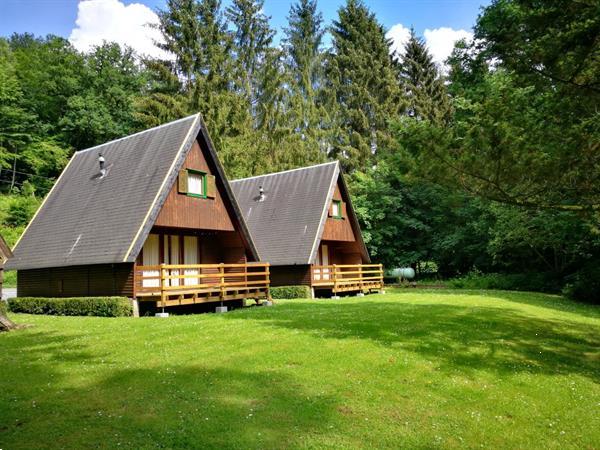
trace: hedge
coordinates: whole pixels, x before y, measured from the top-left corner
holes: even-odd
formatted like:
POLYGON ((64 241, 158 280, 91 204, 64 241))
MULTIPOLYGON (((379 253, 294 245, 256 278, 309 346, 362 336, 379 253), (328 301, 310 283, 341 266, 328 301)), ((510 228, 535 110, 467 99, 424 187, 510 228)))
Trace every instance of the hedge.
POLYGON ((7 304, 5 301, 1 300, 0 301, 0 315, 6 315, 8 310, 7 304))
POLYGON ((25 297, 9 298, 8 303, 10 311, 17 313, 42 314, 51 315, 74 316, 90 316, 109 317, 132 316, 133 312, 131 302, 127 297, 83 297, 61 298, 25 297))
POLYGON ((297 285, 292 286, 286 286, 272 287, 270 290, 271 296, 276 299, 304 299, 311 298, 311 291, 309 286, 297 285))

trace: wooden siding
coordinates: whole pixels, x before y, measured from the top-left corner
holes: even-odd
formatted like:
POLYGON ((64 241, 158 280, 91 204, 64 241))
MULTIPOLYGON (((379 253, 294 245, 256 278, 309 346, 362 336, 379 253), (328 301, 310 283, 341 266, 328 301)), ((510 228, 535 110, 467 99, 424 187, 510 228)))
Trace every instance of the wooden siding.
POLYGON ((271 266, 270 270, 271 286, 280 286, 303 285, 311 286, 311 278, 310 265, 288 265, 286 266, 271 266))
MULTIPOLYGON (((154 225, 158 226, 183 228, 213 230, 234 231, 234 225, 224 202, 224 188, 221 179, 216 179, 217 192, 214 198, 198 198, 179 193, 178 182, 173 185, 154 225)), ((214 170, 209 166, 201 148, 196 140, 186 158, 183 169, 192 169, 214 175, 214 170)))
POLYGON ((97 296, 133 296, 133 264, 128 263, 110 264, 62 267, 25 270, 17 271, 17 287, 19 296, 58 297, 97 296))
POLYGON ((340 189, 340 181, 338 179, 333 196, 333 200, 342 201, 342 206, 343 218, 335 218, 328 215, 325 225, 322 238, 323 240, 340 241, 352 242, 356 241, 355 235, 348 215, 347 206, 347 199, 343 198, 340 189))

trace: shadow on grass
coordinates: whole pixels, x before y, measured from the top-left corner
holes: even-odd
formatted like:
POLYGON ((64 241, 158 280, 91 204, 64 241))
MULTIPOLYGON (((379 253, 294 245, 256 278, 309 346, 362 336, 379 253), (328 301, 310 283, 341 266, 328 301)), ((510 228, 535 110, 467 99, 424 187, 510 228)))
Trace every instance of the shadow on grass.
POLYGON ((447 304, 360 301, 350 303, 342 300, 338 302, 300 303, 286 303, 270 310, 257 311, 251 314, 235 313, 227 317, 232 320, 248 320, 263 321, 273 326, 302 331, 327 338, 342 339, 361 339, 370 340, 384 346, 393 346, 421 355, 437 364, 440 370, 456 371, 483 370, 505 374, 519 372, 554 374, 579 374, 600 382, 600 330, 588 324, 565 320, 547 319, 525 314, 511 308, 451 305, 447 304))
POLYGON ((294 380, 274 371, 252 371, 236 370, 231 364, 226 367, 204 366, 201 351, 196 360, 184 365, 169 365, 160 361, 160 355, 142 368, 133 368, 111 360, 111 354, 91 353, 80 342, 80 336, 32 332, 11 336, 11 342, 0 339, 0 448, 281 448, 302 446, 297 440, 303 435, 323 431, 335 409, 336 400, 326 395, 316 396, 294 380))

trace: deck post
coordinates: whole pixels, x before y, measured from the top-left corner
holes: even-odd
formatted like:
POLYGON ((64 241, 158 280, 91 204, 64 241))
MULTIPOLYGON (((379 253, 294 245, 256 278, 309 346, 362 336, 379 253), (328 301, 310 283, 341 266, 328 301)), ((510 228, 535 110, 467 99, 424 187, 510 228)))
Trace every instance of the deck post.
POLYGON ((270 263, 266 263, 265 271, 266 273, 266 295, 267 301, 271 302, 272 300, 270 292, 270 263))
POLYGON ((225 296, 225 270, 224 263, 220 263, 219 268, 220 266, 220 295, 221 307, 225 296))
POLYGON ((163 309, 166 305, 166 301, 165 288, 164 290, 165 284, 165 263, 161 263, 160 268, 160 275, 161 273, 160 280, 160 287, 159 285, 161 297, 161 304, 163 309))
POLYGON ((332 267, 333 285, 332 294, 333 294, 331 298, 335 300, 339 299, 340 298, 337 294, 338 283, 337 278, 337 271, 338 269, 336 264, 335 263, 332 267))
POLYGON ((359 266, 359 284, 360 292, 363 293, 364 293, 363 272, 363 266, 361 263, 359 266))

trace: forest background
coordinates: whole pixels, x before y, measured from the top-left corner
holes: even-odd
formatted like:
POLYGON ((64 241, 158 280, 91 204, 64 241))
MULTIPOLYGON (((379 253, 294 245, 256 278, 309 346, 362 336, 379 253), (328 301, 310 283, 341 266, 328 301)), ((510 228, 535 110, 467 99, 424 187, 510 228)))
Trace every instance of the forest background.
POLYGON ((496 0, 480 11, 472 41, 459 41, 443 67, 435 63, 422 38, 412 33, 402 52, 395 52, 377 16, 361 0, 348 0, 332 23, 325 23, 316 0, 299 0, 291 6, 281 42, 274 43, 275 32, 263 10, 262 0, 235 0, 225 9, 218 0, 169 0, 159 14, 160 47, 172 57, 165 60, 137 55, 133 50, 108 41, 86 53, 78 52, 64 37, 17 34, 0 40, 0 223, 2 235, 13 245, 74 151, 201 111, 230 179, 339 160, 347 177, 371 258, 389 268, 411 265, 421 277, 453 278, 455 286, 557 291, 579 300, 600 301, 600 5, 594 0, 538 2, 527 0, 496 0))

